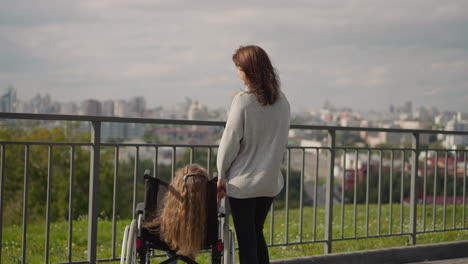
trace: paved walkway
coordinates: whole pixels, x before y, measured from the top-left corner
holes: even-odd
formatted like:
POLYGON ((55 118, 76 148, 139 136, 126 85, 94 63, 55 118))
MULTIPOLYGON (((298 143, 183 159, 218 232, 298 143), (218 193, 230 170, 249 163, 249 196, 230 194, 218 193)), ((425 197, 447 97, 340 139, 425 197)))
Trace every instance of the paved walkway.
POLYGON ((410 263, 413 264, 467 264, 468 262, 468 258, 459 258, 455 259, 451 259, 443 260, 432 261, 416 262, 410 263))
POLYGON ((327 254, 329 255, 321 255, 271 261, 275 264, 367 264, 390 263, 423 264, 468 264, 468 240, 463 241, 448 242, 425 245, 420 245, 371 250, 367 250, 354 252, 327 254), (424 259, 440 259, 438 260, 428 260, 424 261, 424 259))

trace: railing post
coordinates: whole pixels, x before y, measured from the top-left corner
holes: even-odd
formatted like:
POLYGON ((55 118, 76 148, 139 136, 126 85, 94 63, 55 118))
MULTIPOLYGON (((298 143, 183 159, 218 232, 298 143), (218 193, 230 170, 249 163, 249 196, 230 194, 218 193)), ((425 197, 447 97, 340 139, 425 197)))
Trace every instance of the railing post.
POLYGON ((0 161, 0 263, 2 263, 2 254, 3 246, 2 248, 3 224, 3 211, 4 191, 4 177, 5 157, 5 145, 3 144, 1 145, 0 146, 0 156, 1 154, 0 161))
POLYGON ((417 221, 417 205, 416 188, 417 188, 416 184, 416 180, 418 176, 419 154, 420 150, 419 141, 419 133, 412 133, 412 146, 411 169, 410 192, 410 225, 411 241, 410 241, 412 245, 416 245, 417 221))
POLYGON ((333 222, 332 224, 333 216, 333 206, 334 184, 334 169, 335 147, 336 131, 331 128, 328 132, 328 146, 330 151, 329 162, 329 172, 327 176, 326 186, 325 213, 325 223, 324 240, 326 241, 324 245, 324 254, 328 254, 332 252, 332 236, 333 232, 332 228, 333 222))
POLYGON ((100 152, 100 148, 101 126, 101 122, 97 121, 92 121, 91 140, 92 145, 90 159, 90 167, 89 190, 88 231, 88 262, 91 264, 96 264, 97 242, 97 238, 98 206, 99 174, 100 152))

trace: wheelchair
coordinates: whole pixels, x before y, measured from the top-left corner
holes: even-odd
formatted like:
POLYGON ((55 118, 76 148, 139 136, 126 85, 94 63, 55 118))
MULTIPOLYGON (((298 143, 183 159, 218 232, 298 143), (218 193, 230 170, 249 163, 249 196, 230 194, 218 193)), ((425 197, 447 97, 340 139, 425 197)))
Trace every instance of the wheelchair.
MULTIPOLYGON (((144 203, 138 203, 136 209, 136 218, 132 220, 131 224, 125 227, 122 244, 120 264, 149 264, 156 250, 165 252, 170 257, 159 264, 169 264, 179 260, 185 263, 192 264, 199 264, 187 256, 180 255, 175 252, 160 238, 159 234, 154 234, 144 227, 144 223, 152 220, 156 217, 157 213, 163 206, 162 201, 169 188, 169 184, 158 178, 150 176, 150 171, 148 168, 144 174, 145 186, 144 203)), ((211 264, 234 263, 234 234, 229 228, 226 215, 224 210, 224 206, 218 206, 216 192, 217 177, 208 181, 206 231, 207 231, 203 251, 211 252, 211 264), (226 246, 221 237, 222 234, 225 238, 226 246)))

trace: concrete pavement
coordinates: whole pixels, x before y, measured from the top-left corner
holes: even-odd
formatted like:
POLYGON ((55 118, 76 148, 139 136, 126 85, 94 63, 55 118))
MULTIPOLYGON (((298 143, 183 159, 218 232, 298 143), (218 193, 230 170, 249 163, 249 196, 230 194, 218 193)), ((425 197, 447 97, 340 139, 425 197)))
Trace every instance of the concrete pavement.
POLYGON ((407 264, 411 263, 440 264, 468 264, 468 240, 463 241, 411 246, 361 251, 345 253, 337 253, 333 254, 286 259, 271 261, 271 263, 278 264, 407 264), (441 262, 434 262, 436 261, 443 261, 441 262))
POLYGON ((458 258, 456 259, 452 259, 442 260, 432 261, 414 262, 410 264, 468 264, 468 258, 458 258))

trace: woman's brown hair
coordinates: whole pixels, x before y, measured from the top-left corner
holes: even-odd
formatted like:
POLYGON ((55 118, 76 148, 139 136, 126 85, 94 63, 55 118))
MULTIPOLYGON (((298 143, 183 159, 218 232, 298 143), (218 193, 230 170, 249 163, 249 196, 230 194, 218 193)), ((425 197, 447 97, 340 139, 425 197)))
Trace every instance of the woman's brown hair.
POLYGON ((206 233, 206 222, 207 210, 206 205, 207 193, 207 189, 209 178, 205 169, 198 165, 194 164, 190 164, 183 168, 178 170, 172 183, 170 184, 168 193, 165 196, 162 209, 158 216, 152 221, 145 225, 150 231, 159 233, 163 241, 167 243, 171 249, 176 251, 177 253, 194 259, 202 248, 205 241, 206 233))
POLYGON ((245 74, 250 92, 255 94, 259 102, 263 105, 270 105, 275 103, 279 99, 280 82, 279 77, 266 52, 261 47, 253 45, 243 46, 238 48, 232 58, 235 65, 241 69, 245 74))

